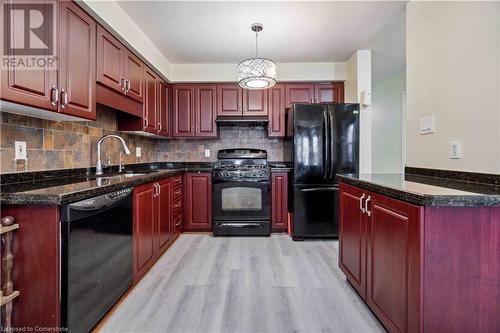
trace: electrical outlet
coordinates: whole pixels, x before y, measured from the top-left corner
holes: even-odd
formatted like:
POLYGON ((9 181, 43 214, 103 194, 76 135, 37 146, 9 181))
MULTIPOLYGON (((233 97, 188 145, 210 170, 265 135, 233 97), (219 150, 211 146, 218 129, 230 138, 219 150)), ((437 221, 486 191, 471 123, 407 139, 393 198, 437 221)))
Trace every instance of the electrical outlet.
POLYGON ((206 158, 210 157, 210 149, 205 149, 205 156, 206 158))
POLYGON ((420 135, 430 134, 435 132, 435 117, 433 116, 428 116, 430 117, 425 117, 420 119, 420 135))
POLYGON ((141 157, 142 151, 141 152, 141 147, 136 147, 135 153, 136 151, 136 157, 141 157))
POLYGON ((450 159, 460 159, 462 154, 461 153, 461 145, 460 141, 450 141, 449 144, 449 155, 450 159))
POLYGON ((21 141, 15 141, 15 159, 18 160, 27 160, 26 143, 27 142, 21 141))

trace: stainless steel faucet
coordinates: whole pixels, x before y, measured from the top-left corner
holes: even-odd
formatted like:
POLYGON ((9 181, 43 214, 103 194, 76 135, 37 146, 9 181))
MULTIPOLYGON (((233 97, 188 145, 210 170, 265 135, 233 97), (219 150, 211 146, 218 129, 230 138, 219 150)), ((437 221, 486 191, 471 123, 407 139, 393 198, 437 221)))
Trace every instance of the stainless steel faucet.
POLYGON ((121 141, 121 142, 123 146, 123 150, 125 154, 130 155, 130 151, 125 142, 123 138, 117 135, 111 134, 109 134, 104 136, 98 141, 97 146, 97 154, 96 171, 96 175, 102 175, 103 173, 102 169, 101 154, 101 145, 103 141, 107 138, 115 138, 121 141))

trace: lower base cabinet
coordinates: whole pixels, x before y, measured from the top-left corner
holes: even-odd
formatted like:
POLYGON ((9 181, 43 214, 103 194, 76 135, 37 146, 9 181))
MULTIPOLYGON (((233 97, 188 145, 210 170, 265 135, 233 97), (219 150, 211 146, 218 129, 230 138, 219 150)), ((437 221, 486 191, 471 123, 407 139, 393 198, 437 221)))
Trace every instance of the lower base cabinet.
MULTIPOLYGON (((151 267, 161 255, 172 243, 181 230, 174 224, 180 219, 182 219, 182 214, 178 215, 174 215, 174 182, 179 176, 182 181, 182 175, 162 179, 156 182, 139 185, 134 188, 134 279, 134 283, 138 282, 151 267)), ((182 202, 182 192, 175 199, 182 202)), ((177 187, 182 186, 182 182, 177 187)))
POLYGON ((499 280, 500 272, 500 207, 449 207, 417 206, 341 182, 340 189, 340 214, 339 265, 349 282, 383 324, 389 332, 431 333, 438 332, 500 332, 499 302, 500 286, 499 280))
POLYGON ((287 231, 288 227, 288 173, 284 172, 273 172, 271 176, 271 225, 272 231, 277 232, 282 232, 287 231))
POLYGON ((183 231, 212 231, 212 173, 187 173, 185 176, 185 190, 186 196, 185 219, 183 227, 183 231))

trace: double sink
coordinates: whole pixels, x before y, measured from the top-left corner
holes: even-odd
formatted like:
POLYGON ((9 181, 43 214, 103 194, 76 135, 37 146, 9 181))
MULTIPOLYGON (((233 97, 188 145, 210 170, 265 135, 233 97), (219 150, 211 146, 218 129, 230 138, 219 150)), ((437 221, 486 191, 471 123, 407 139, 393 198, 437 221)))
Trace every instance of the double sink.
POLYGON ((100 179, 110 180, 119 177, 132 177, 143 176, 147 174, 158 172, 160 170, 143 170, 139 171, 135 171, 116 173, 111 173, 99 175, 90 175, 87 177, 91 178, 100 179))

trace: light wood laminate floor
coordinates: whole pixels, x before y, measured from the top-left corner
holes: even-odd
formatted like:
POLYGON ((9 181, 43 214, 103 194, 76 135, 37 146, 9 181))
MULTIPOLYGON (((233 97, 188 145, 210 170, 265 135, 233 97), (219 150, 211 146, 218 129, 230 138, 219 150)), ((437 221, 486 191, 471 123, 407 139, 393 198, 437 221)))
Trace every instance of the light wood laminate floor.
POLYGON ((103 326, 100 332, 243 332, 247 333, 270 332, 386 332, 345 280, 343 273, 338 269, 338 241, 315 241, 293 242, 289 236, 277 234, 263 238, 216 238, 209 235, 193 234, 183 234, 179 238, 113 313, 103 326))

